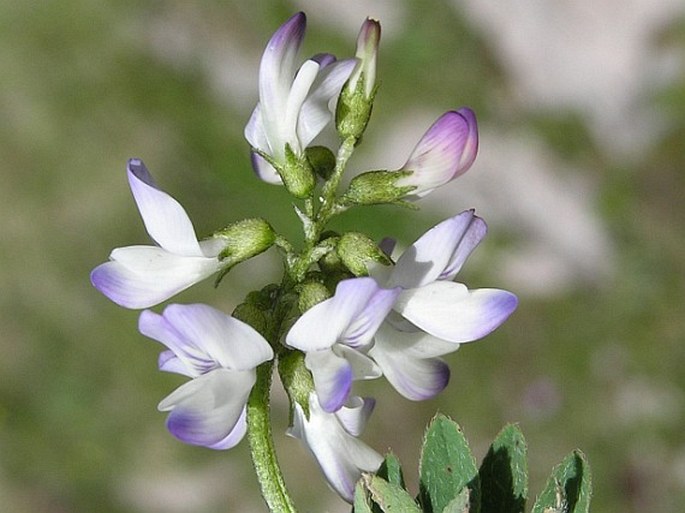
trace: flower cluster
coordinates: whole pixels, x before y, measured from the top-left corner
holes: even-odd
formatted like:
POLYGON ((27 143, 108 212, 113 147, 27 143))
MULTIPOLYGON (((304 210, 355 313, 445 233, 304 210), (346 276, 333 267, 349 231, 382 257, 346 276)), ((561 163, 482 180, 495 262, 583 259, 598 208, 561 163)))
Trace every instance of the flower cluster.
MULTIPOLYGON (((158 188, 141 160, 131 158, 127 167, 128 182, 147 231, 156 245, 119 247, 90 274, 93 285, 115 303, 135 310, 156 306, 203 279, 218 274, 219 279, 234 266, 275 246, 283 257, 285 270, 282 282, 253 293, 230 315, 204 304, 169 304, 161 314, 145 309, 139 316, 139 332, 165 345, 158 359, 159 369, 191 378, 159 403, 158 409, 168 413, 167 429, 182 442, 223 450, 236 445, 251 430, 261 433, 256 411, 261 407, 260 375, 268 387, 275 360, 291 401, 292 424, 287 433, 305 442, 331 485, 346 501, 352 501, 354 486, 362 472, 376 472, 383 457, 358 439, 374 407, 375 399, 353 395, 353 381, 385 377, 402 396, 414 401, 432 398, 447 386, 450 369, 441 357, 457 350, 460 344, 478 340, 500 326, 516 308, 517 297, 502 289, 470 289, 453 279, 486 233, 486 223, 469 209, 434 226, 399 255, 393 255, 394 241, 386 240, 379 245, 357 232, 338 234, 324 229, 335 214, 360 205, 413 203, 468 170, 477 154, 478 138, 475 114, 467 107, 445 113, 425 133, 399 170, 370 170, 355 177, 341 195, 337 191, 344 168, 369 121, 377 89, 376 64, 381 25, 368 18, 360 30, 355 58, 340 60, 329 54, 318 54, 297 67, 297 55, 304 36, 306 17, 298 12, 277 30, 264 50, 259 73, 259 100, 245 128, 255 174, 267 183, 281 184, 304 205, 294 207, 304 229, 304 248, 298 251, 263 219, 242 219, 200 241, 187 214, 176 200, 158 188), (335 127, 342 142, 337 152, 312 143, 328 127, 335 127)), ((269 440, 250 436, 254 458, 269 448, 269 440)))

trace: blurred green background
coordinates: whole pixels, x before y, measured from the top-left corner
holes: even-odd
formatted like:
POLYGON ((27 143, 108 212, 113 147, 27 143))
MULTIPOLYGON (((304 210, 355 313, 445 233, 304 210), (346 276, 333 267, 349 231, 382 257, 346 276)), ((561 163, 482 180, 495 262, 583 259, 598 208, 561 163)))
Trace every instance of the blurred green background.
MULTIPOLYGON (((309 13, 309 29, 302 57, 326 50, 343 57, 353 54, 357 30, 366 15, 379 17, 383 28, 379 73, 382 84, 371 126, 350 167, 356 171, 402 165, 415 141, 441 112, 467 104, 477 111, 481 128, 481 155, 469 173, 423 201, 420 214, 378 206, 342 216, 335 227, 362 229, 378 238, 390 234, 406 245, 438 221, 472 206, 490 223, 490 233, 460 276, 471 287, 497 286, 515 291, 521 299, 517 314, 493 335, 448 357, 454 376, 445 394, 423 404, 408 403, 381 381, 362 387, 380 400, 363 439, 380 451, 392 448, 403 462, 413 487, 422 429, 438 408, 461 423, 479 459, 504 422, 520 422, 529 444, 531 496, 540 491, 552 466, 576 446, 586 451, 594 471, 594 512, 679 512, 685 499, 685 314, 685 7, 678 0, 516 2, 503 4, 490 0, 337 2, 331 1, 11 1, 0 3, 0 326, 0 506, 4 512, 263 512, 245 443, 226 453, 184 446, 167 434, 156 403, 184 380, 155 370, 160 346, 136 333, 137 313, 119 308, 91 288, 87 274, 116 247, 148 242, 124 178, 127 157, 142 157, 161 186, 183 203, 201 235, 246 216, 264 215, 280 231, 296 239, 298 227, 285 191, 254 179, 242 130, 256 101, 257 66, 263 47, 273 30, 297 9, 309 13)), ((278 444, 289 484, 303 511, 349 511, 327 488, 313 462, 295 440, 286 439, 287 405, 277 389, 274 408, 278 444)), ((278 278, 278 264, 270 253, 231 272, 217 291, 206 282, 179 296, 177 302, 202 301, 230 311, 246 292, 278 278)))

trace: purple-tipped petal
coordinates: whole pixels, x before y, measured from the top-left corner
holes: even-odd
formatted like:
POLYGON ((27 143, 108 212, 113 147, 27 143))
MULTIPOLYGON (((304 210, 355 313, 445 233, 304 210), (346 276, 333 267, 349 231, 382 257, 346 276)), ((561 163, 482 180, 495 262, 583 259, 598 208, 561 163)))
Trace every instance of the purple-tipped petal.
POLYGON ((210 276, 219 270, 220 264, 217 258, 179 256, 153 246, 132 246, 115 249, 110 256, 111 261, 100 265, 91 272, 91 282, 95 288, 116 303, 127 308, 140 309, 157 305, 198 282, 210 276))
POLYGON ((247 324, 212 307, 202 304, 193 304, 189 305, 171 304, 163 312, 164 318, 177 332, 185 340, 190 341, 212 361, 222 367, 239 371, 251 369, 264 362, 273 358, 273 350, 266 340, 253 328, 247 324))
POLYGON ((400 286, 405 289, 421 287, 435 281, 448 272, 456 272, 480 240, 480 222, 474 222, 477 218, 472 210, 467 210, 434 226, 423 235, 401 255, 393 269, 387 284, 390 287, 400 286))
POLYGON ((311 372, 321 408, 327 412, 336 412, 347 400, 351 390, 353 375, 352 367, 347 360, 334 354, 332 350, 308 351, 305 357, 305 365, 311 372))
POLYGON ((296 60, 300 45, 303 39, 306 26, 306 16, 301 12, 294 15, 277 30, 268 43, 261 60, 259 75, 259 89, 260 105, 265 133, 275 157, 282 158, 285 145, 283 138, 282 119, 285 115, 292 82, 296 67, 296 60))
POLYGON ((257 153, 253 152, 251 154, 251 161, 254 172, 261 180, 274 185, 282 185, 283 183, 282 178, 273 166, 257 153))
POLYGON ((311 308, 302 315, 292 327, 286 337, 286 345, 305 351, 316 351, 330 348, 337 342, 345 338, 347 342, 361 344, 370 339, 376 326, 376 318, 383 308, 387 307, 387 294, 396 294, 396 291, 384 292, 372 278, 354 278, 342 281, 337 285, 335 295, 311 308))
POLYGON ((351 503, 354 495, 354 486, 364 472, 375 472, 380 466, 383 460, 382 456, 362 442, 348 433, 341 424, 336 414, 328 413, 322 410, 314 393, 309 399, 310 413, 308 420, 299 404, 295 405, 293 420, 293 426, 287 433, 301 439, 314 456, 331 487, 345 500, 351 503))
POLYGON ((350 77, 348 86, 351 91, 356 90, 358 81, 363 73, 364 81, 364 95, 367 100, 371 98, 376 84, 376 73, 378 49, 381 33, 380 22, 367 18, 362 25, 357 40, 357 44, 355 56, 359 61, 358 65, 350 77))
POLYGON ((174 436, 185 443, 210 447, 220 446, 229 437, 241 418, 248 396, 256 378, 254 370, 248 371, 233 371, 225 369, 216 369, 182 385, 161 402, 158 407, 160 411, 170 411, 167 421, 167 427, 174 436))
POLYGON ((391 310, 395 302, 401 291, 399 287, 391 289, 379 289, 370 296, 365 306, 352 321, 341 338, 341 342, 353 348, 359 348, 368 345, 376 331, 385 318, 391 310))
POLYGON ((415 325, 433 336, 452 342, 463 343, 470 342, 484 337, 502 324, 517 307, 517 297, 506 291, 495 289, 479 289, 470 291, 462 284, 444 281, 438 281, 423 287, 406 291, 401 294, 394 308, 399 313, 415 325))
POLYGON ((409 157, 402 170, 412 171, 412 174, 397 181, 396 186, 412 186, 417 187, 410 193, 413 198, 420 198, 428 194, 435 188, 445 184, 464 173, 472 164, 477 153, 478 143, 478 135, 475 114, 469 108, 463 108, 456 111, 450 111, 442 115, 428 130, 421 139, 409 157))
POLYGON ((395 330, 388 324, 384 324, 376 335, 374 347, 369 351, 369 355, 375 360, 392 386, 402 395, 411 400, 417 401, 432 398, 443 390, 448 384, 450 375, 449 366, 436 355, 449 353, 458 349, 459 345, 443 341, 424 334, 399 332, 395 330))
POLYGON ((199 246, 193 226, 186 212, 176 200, 156 187, 152 178, 143 162, 138 159, 129 159, 127 171, 130 187, 148 233, 157 244, 169 252, 184 256, 200 257, 204 256, 199 246))
POLYGON ((218 450, 227 450, 237 445, 244 437, 247 431, 246 408, 245 406, 236 424, 229 434, 225 438, 214 444, 207 446, 208 448, 218 450))
POLYGON ((449 382, 450 372, 449 368, 445 362, 439 358, 418 359, 409 357, 401 352, 385 352, 375 346, 371 353, 373 357, 382 368, 385 376, 388 381, 401 395, 410 400, 419 401, 433 398, 443 390, 449 382))
POLYGON ((468 131, 459 164, 457 174, 453 178, 462 174, 470 168, 475 160, 478 152, 478 144, 479 142, 477 122, 475 113, 469 107, 463 107, 457 110, 457 113, 463 117, 468 127, 468 131))
POLYGON ((438 278, 440 280, 447 280, 451 281, 458 273, 468 257, 486 235, 487 231, 487 226, 484 220, 474 215, 471 219, 450 259, 448 264, 438 278))

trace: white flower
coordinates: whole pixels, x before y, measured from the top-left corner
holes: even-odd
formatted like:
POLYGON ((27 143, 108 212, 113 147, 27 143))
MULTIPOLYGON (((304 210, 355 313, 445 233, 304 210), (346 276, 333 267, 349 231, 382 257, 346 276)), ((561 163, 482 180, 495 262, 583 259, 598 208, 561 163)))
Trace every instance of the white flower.
POLYGON ((174 198, 157 188, 142 160, 132 159, 128 161, 127 172, 130 187, 148 233, 158 246, 131 246, 114 249, 110 255, 110 261, 96 267, 91 274, 91 282, 100 292, 119 305, 136 309, 154 306, 217 272, 222 267, 218 257, 223 245, 219 239, 198 241, 192 224, 184 209, 174 198))
MULTIPOLYGON (((266 46, 261 62, 259 74, 259 101, 245 129, 244 135, 254 150, 266 154, 279 169, 287 165, 286 146, 297 159, 304 159, 304 150, 334 117, 328 103, 336 97, 355 66, 355 59, 336 61, 332 55, 320 54, 306 61, 296 70, 297 54, 303 39, 306 25, 306 16, 301 12, 294 15, 276 31, 266 46)), ((275 184, 283 183, 278 171, 258 153, 253 151, 252 162, 256 173, 264 181, 275 184)))
POLYGON ((273 358, 272 348, 260 334, 247 324, 206 305, 200 304, 186 305, 172 304, 165 309, 162 315, 146 310, 140 314, 139 329, 142 334, 161 342, 168 348, 159 355, 159 370, 182 374, 193 379, 181 386, 160 402, 158 410, 170 412, 167 421, 167 427, 174 436, 185 443, 204 446, 215 449, 228 449, 237 444, 243 437, 246 431, 246 403, 250 392, 256 380, 256 366, 273 358))
POLYGON ((371 278, 356 278, 341 281, 337 286, 334 296, 317 304, 305 312, 292 327, 286 337, 286 345, 305 351, 305 365, 311 371, 315 386, 322 408, 328 412, 336 411, 348 400, 353 380, 376 378, 382 374, 373 361, 360 351, 366 349, 379 326, 390 310, 400 289, 383 289, 371 278))
POLYGON ((362 432, 376 402, 370 398, 351 397, 347 404, 335 413, 323 411, 315 394, 311 393, 309 400, 309 418, 307 418, 301 406, 296 402, 293 419, 293 426, 288 430, 288 434, 303 441, 315 458, 330 485, 342 498, 351 503, 354 495, 354 487, 363 472, 376 472, 384 459, 381 455, 356 438, 362 432))
POLYGON ((503 323, 517 307, 517 298, 512 293, 497 289, 481 289, 469 290, 465 285, 452 281, 470 254, 486 234, 487 228, 484 221, 469 210, 440 223, 429 230, 402 254, 385 281, 385 287, 400 287, 402 290, 385 321, 376 334, 375 343, 368 353, 376 362, 392 385, 404 396, 413 400, 421 400, 434 396, 446 386, 449 379, 449 367, 438 357, 457 350, 460 344, 477 340, 487 335, 503 323))

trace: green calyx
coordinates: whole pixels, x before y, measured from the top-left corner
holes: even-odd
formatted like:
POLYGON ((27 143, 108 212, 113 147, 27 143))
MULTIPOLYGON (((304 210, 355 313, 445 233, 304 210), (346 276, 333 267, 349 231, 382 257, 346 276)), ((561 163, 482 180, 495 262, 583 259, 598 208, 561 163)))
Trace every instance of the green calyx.
POLYGON ((402 178, 411 175, 411 171, 397 171, 377 170, 363 173, 357 176, 351 181, 348 189, 342 198, 341 203, 345 205, 351 205, 394 204, 411 208, 417 208, 402 199, 414 190, 415 186, 397 186, 396 183, 402 178))
POLYGON ((217 285, 234 266, 267 250, 273 245, 276 239, 276 234, 268 222, 260 218, 251 218, 238 221, 215 233, 212 237, 219 241, 223 248, 218 256, 222 264, 222 268, 216 280, 217 285))
POLYGON ((292 195, 298 198, 309 198, 316 184, 314 171, 307 157, 303 155, 297 155, 288 144, 285 149, 285 163, 276 168, 283 181, 285 187, 292 195))
POLYGON ((374 87, 373 92, 367 97, 365 93, 364 75, 363 71, 353 91, 346 87, 341 93, 336 108, 336 126, 339 133, 343 139, 351 137, 358 141, 365 131, 371 116, 373 108, 373 104, 378 86, 374 87))
POLYGON ((326 180, 331 176, 334 171, 336 163, 336 158, 333 152, 328 148, 324 146, 311 146, 306 149, 306 157, 314 173, 322 178, 326 180))
POLYGON ((376 243, 364 234, 356 232, 348 232, 341 236, 337 246, 337 253, 345 267, 351 271, 355 276, 367 276, 369 264, 377 263, 390 266, 391 262, 387 255, 378 247, 376 243))

